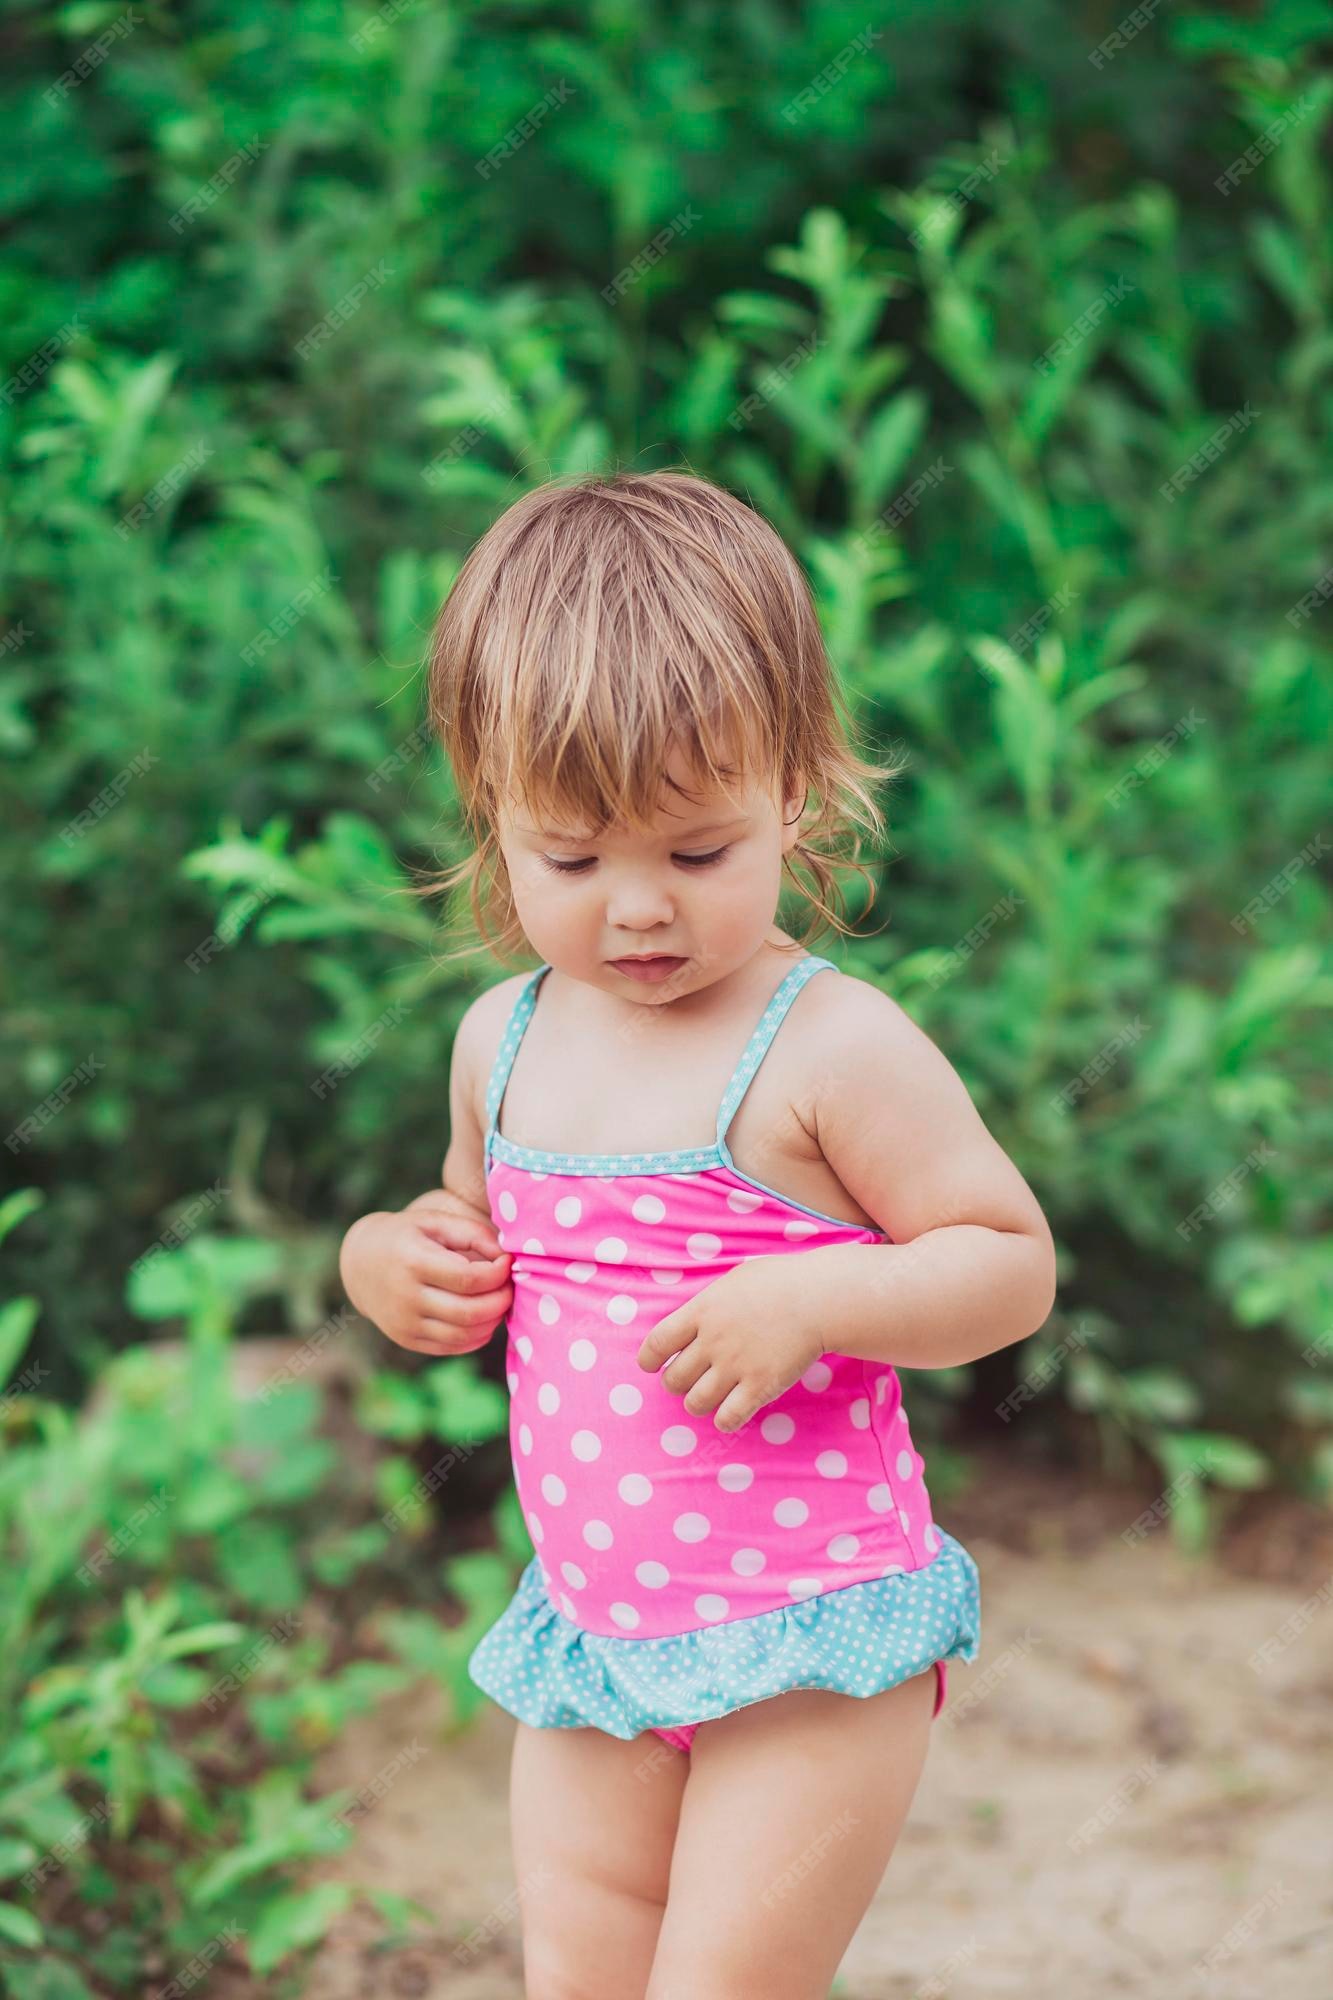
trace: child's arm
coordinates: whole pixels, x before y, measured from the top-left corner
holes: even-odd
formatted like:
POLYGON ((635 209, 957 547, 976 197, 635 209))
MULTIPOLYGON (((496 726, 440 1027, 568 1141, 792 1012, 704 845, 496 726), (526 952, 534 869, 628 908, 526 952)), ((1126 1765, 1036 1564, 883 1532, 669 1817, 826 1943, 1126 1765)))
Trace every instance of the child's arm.
POLYGON ((486 1203, 479 1101, 476 1088, 479 1001, 465 1012, 455 1037, 450 1074, 450 1139, 443 1170, 444 1187, 421 1195, 399 1212, 376 1212, 358 1219, 344 1236, 339 1269, 350 1302, 398 1344, 433 1354, 466 1351, 486 1343, 512 1302, 509 1255, 502 1250, 486 1203))
POLYGON ((1029 1336, 1049 1317, 1056 1294, 1056 1254, 1047 1220, 1028 1184, 988 1130, 951 1062, 900 1006, 866 981, 850 978, 829 983, 822 1022, 811 1024, 820 1037, 817 1081, 810 1097, 813 1129, 825 1158, 846 1189, 893 1241, 885 1245, 834 1245, 785 1261, 792 1283, 813 1285, 829 1329, 827 1349, 905 1367, 932 1368, 963 1364, 1029 1336))

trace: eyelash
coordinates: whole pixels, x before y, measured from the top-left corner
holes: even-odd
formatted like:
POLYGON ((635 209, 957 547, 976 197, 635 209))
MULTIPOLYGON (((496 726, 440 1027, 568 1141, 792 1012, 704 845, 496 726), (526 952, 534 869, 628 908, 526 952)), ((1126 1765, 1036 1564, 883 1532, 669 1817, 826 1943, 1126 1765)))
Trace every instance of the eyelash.
MULTIPOLYGON (((678 855, 673 858, 686 868, 701 869, 716 865, 729 851, 727 846, 707 854, 690 856, 678 855)), ((591 858, 574 862, 558 862, 543 854, 542 861, 552 871, 563 875, 582 874, 591 864, 591 858)))

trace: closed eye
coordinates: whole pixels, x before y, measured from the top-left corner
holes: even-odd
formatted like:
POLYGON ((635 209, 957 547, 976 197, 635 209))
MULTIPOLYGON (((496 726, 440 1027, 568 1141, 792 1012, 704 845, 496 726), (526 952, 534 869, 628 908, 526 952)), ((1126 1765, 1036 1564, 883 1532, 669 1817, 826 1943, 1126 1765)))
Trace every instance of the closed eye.
MULTIPOLYGON (((695 869, 713 866, 722 860, 730 848, 725 846, 705 854, 676 854, 671 858, 684 867, 695 869)), ((582 874, 594 865, 595 858, 591 857, 576 861, 563 862, 544 855, 540 858, 549 869, 562 874, 582 874)))

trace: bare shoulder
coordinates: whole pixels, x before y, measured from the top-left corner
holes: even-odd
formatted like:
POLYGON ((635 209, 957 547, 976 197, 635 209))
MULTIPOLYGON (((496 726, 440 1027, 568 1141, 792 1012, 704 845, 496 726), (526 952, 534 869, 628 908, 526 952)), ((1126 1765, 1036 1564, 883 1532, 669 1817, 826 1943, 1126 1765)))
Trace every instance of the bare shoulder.
POLYGON ((484 1121, 485 1092, 496 1056, 517 999, 530 976, 526 971, 500 979, 473 998, 459 1020, 453 1043, 452 1069, 455 1080, 460 1084, 480 1126, 484 1121))
POLYGON ((809 1053, 811 1075, 827 1085, 854 1087, 870 1068, 898 1076, 906 1092, 926 1098, 941 1091, 966 1090, 951 1063, 931 1037, 896 1000, 866 979, 842 970, 833 979, 811 979, 807 1018, 809 1032, 803 1042, 809 1053))

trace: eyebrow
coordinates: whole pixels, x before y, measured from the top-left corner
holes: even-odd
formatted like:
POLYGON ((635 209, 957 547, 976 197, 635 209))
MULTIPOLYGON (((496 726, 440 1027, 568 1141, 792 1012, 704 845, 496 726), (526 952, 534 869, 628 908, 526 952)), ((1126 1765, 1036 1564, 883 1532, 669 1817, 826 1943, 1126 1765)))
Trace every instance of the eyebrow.
MULTIPOLYGON (((542 831, 517 823, 518 832, 534 838, 579 845, 589 845, 598 836, 594 835, 542 831)), ((741 815, 731 819, 712 823, 670 836, 675 839, 688 840, 749 824, 748 816, 741 815)))

